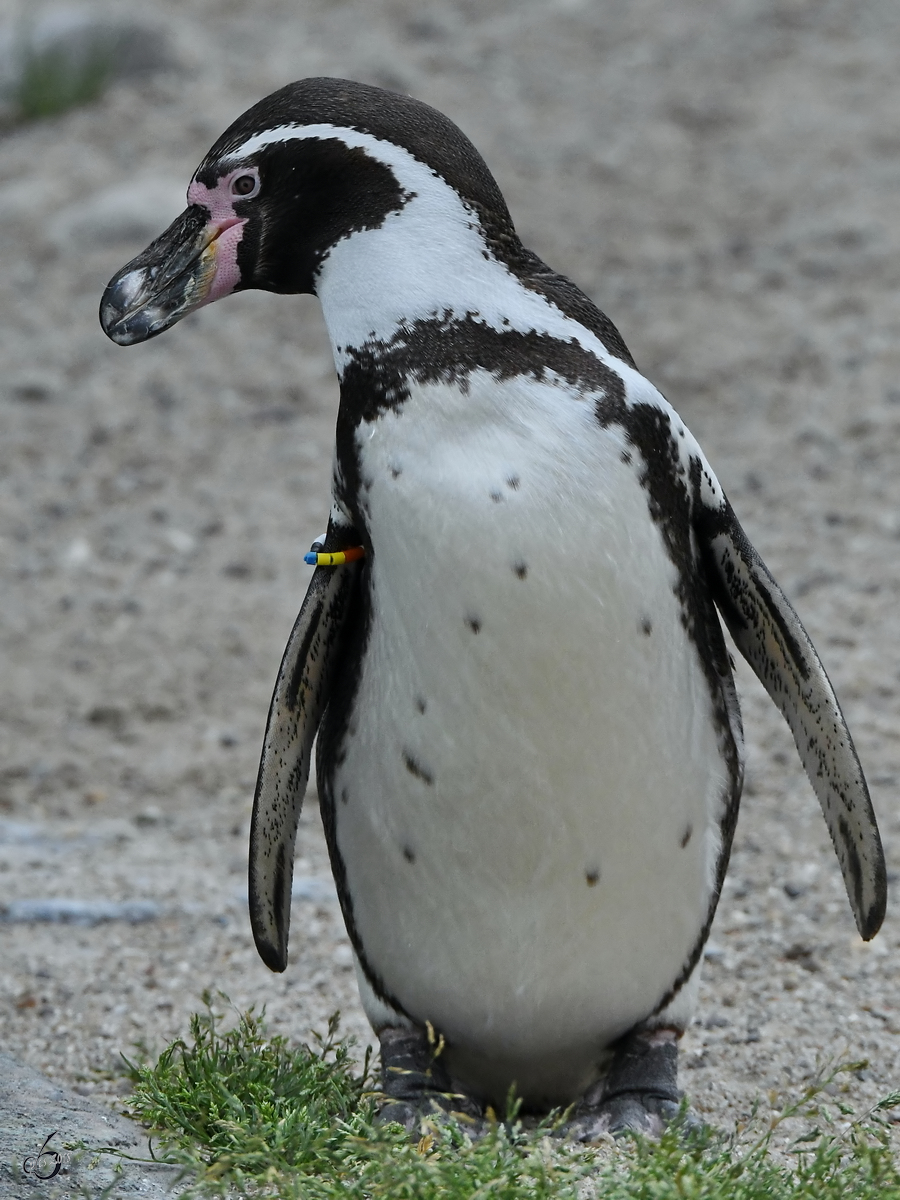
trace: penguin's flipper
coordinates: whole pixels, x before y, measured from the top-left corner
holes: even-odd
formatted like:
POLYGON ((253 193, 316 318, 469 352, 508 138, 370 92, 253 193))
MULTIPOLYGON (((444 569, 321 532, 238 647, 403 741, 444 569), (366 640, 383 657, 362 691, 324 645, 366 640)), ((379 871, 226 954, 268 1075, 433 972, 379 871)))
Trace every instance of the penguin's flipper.
POLYGON ((311 748, 328 698, 350 596, 358 571, 357 563, 335 567, 317 567, 286 647, 271 702, 254 800, 250 837, 249 878, 249 905, 252 930, 260 957, 274 972, 286 970, 294 848, 298 822, 309 775, 311 748))
POLYGON ((835 848, 858 929, 864 941, 871 939, 881 926, 886 910, 886 872, 881 840, 863 772, 853 742, 827 674, 798 615, 747 538, 726 499, 715 510, 701 505, 695 526, 713 596, 732 637, 790 726, 800 757, 819 800, 835 848))

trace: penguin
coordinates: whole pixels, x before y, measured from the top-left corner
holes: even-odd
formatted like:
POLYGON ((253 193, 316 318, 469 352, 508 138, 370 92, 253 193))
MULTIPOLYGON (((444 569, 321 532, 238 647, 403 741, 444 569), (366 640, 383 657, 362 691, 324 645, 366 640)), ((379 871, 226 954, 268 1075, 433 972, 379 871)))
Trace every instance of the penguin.
POLYGON ((696 1006, 701 960, 728 864, 742 784, 744 736, 723 623, 787 721, 828 825, 860 936, 872 939, 885 916, 886 882, 882 846, 862 769, 829 679, 798 616, 747 537, 701 449, 673 407, 639 371, 615 325, 575 286, 522 246, 499 188, 474 146, 448 118, 415 99, 346 80, 313 77, 286 86, 253 105, 216 140, 189 183, 185 213, 109 281, 99 309, 104 332, 122 347, 155 338, 193 310, 242 289, 315 294, 322 305, 340 385, 328 532, 310 554, 316 568, 277 676, 261 758, 250 840, 250 913, 257 949, 274 972, 286 969, 295 836, 316 737, 321 810, 336 886, 355 960, 362 1005, 381 1045, 385 1118, 415 1131, 428 1113, 452 1111, 473 1122, 515 1089, 527 1111, 571 1106, 570 1135, 588 1141, 607 1131, 659 1132, 678 1111, 677 1046, 696 1006))

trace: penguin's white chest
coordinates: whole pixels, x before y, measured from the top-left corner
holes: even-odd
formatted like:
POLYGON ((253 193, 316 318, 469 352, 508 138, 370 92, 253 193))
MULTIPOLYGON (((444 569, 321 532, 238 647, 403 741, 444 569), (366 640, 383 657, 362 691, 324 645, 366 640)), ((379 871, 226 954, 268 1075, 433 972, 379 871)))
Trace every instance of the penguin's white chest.
POLYGON ((706 920, 720 846, 719 822, 728 788, 709 687, 675 593, 678 578, 640 483, 642 464, 620 430, 597 425, 590 399, 579 400, 552 380, 497 379, 475 371, 465 392, 446 384, 415 385, 403 407, 359 428, 362 500, 374 549, 370 564, 371 620, 357 694, 333 782, 336 840, 366 962, 410 1016, 435 1024, 453 1048, 455 1071, 477 1089, 491 1090, 514 1078, 525 1095, 571 1097, 607 1044, 654 1010, 679 975, 706 920))

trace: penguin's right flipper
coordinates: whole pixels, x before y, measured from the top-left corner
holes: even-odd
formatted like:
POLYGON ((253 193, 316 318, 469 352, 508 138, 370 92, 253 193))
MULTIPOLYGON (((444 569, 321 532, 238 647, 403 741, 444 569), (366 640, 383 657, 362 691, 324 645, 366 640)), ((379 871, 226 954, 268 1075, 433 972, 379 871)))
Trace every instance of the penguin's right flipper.
POLYGON ((350 599, 359 569, 358 563, 316 569, 283 656, 271 703, 255 794, 250 834, 249 903, 251 924, 257 949, 264 962, 274 971, 283 972, 287 964, 294 848, 298 823, 309 775, 311 747, 327 702, 350 599))
POLYGON ((799 617, 743 531, 727 500, 718 509, 702 508, 695 526, 715 601, 735 642, 789 724, 802 761, 820 803, 841 868, 849 899, 861 937, 867 941, 876 934, 884 918, 887 894, 885 861, 873 807, 858 756, 827 674, 799 617))

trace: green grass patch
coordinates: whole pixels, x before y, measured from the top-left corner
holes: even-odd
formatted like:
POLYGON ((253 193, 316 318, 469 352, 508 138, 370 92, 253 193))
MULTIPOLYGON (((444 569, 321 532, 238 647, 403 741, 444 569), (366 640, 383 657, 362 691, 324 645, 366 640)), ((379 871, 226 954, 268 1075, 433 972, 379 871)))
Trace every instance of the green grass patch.
POLYGON ((263 1019, 248 1012, 226 1031, 209 995, 204 996, 206 1011, 192 1018, 190 1039, 173 1042, 154 1063, 128 1063, 134 1086, 130 1113, 154 1130, 157 1159, 180 1164, 191 1181, 190 1194, 273 1197, 279 1200, 408 1200, 590 1200, 847 1200, 900 1200, 900 1174, 885 1116, 900 1100, 895 1092, 860 1121, 823 1090, 839 1073, 860 1064, 847 1064, 808 1089, 753 1136, 748 1129, 730 1136, 705 1128, 693 1132, 674 1126, 657 1142, 633 1137, 595 1147, 576 1147, 553 1135, 553 1119, 529 1129, 513 1112, 475 1142, 457 1123, 435 1125, 416 1145, 399 1127, 373 1124, 378 1098, 368 1059, 361 1070, 356 1067, 351 1045, 337 1037, 337 1017, 314 1046, 292 1047, 283 1036, 268 1036, 263 1019), (773 1154, 773 1136, 797 1125, 800 1131, 786 1150, 773 1154))
POLYGON ((93 39, 83 37, 77 46, 57 43, 37 48, 28 36, 22 36, 17 54, 18 74, 12 98, 18 120, 29 121, 50 117, 96 100, 108 87, 115 75, 115 56, 110 36, 97 35, 93 39))

